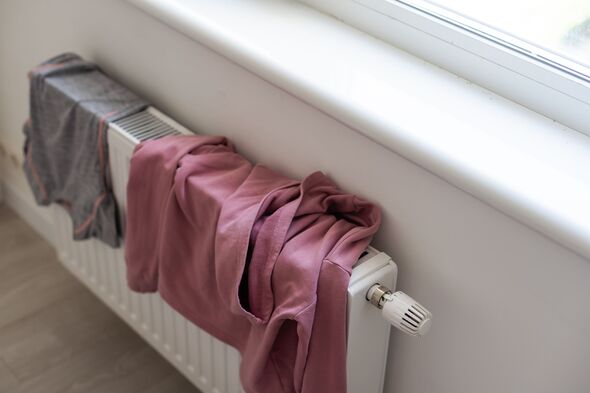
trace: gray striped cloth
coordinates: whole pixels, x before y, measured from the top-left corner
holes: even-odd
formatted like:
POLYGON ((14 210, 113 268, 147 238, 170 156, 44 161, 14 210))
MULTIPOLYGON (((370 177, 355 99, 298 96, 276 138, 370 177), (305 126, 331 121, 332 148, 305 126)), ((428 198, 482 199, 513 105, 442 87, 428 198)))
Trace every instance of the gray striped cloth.
POLYGON ((29 73, 30 83, 30 118, 23 127, 26 138, 24 148, 25 156, 24 169, 37 203, 43 205, 58 203, 68 210, 73 224, 73 238, 79 240, 94 237, 114 247, 118 247, 120 231, 115 200, 111 190, 107 142, 108 123, 144 110, 149 104, 101 72, 97 65, 86 61, 74 54, 67 53, 52 58, 36 67, 29 73))

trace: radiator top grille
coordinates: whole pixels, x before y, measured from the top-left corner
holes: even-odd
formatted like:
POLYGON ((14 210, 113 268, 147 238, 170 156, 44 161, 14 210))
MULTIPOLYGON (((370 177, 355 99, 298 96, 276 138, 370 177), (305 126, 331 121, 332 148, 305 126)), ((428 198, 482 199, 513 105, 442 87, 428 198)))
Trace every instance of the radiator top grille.
POLYGON ((127 133, 139 141, 144 141, 150 139, 158 139, 165 136, 172 135, 180 135, 181 132, 147 109, 138 113, 115 121, 112 123, 118 126, 127 133))

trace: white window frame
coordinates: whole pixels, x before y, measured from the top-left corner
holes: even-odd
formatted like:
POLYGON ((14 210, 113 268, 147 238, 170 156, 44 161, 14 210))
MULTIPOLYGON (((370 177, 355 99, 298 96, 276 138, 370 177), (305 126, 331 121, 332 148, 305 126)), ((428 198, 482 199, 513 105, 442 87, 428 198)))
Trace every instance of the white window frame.
POLYGON ((485 28, 475 30, 467 28, 459 20, 449 21, 446 15, 414 6, 417 0, 408 1, 402 0, 300 0, 374 36, 384 40, 427 61, 446 69, 463 78, 475 83, 567 126, 590 136, 590 78, 575 63, 559 59, 549 52, 541 50, 525 42, 516 40, 511 37, 505 39, 496 33, 492 36, 485 28))

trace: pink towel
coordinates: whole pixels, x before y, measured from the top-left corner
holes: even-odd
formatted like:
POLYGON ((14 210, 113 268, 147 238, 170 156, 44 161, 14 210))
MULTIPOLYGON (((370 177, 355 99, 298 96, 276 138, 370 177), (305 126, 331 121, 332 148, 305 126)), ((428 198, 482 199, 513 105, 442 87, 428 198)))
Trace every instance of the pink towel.
POLYGON ((254 166, 238 154, 225 138, 205 136, 172 136, 138 145, 132 158, 128 190, 126 253, 129 287, 138 292, 158 291, 170 305, 197 325, 240 351, 242 358, 240 374, 243 387, 247 393, 341 393, 346 392, 346 352, 347 290, 352 267, 361 253, 368 245, 380 222, 380 210, 372 204, 340 190, 322 173, 315 172, 300 182, 286 178, 261 165, 254 166))

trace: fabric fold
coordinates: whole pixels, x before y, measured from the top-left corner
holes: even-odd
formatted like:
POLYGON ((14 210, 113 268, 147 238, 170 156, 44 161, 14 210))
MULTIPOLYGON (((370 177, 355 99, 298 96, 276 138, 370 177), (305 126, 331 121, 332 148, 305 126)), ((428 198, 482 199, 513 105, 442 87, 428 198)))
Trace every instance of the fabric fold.
MULTIPOLYGON (((138 292, 155 292, 158 286, 159 254, 162 247, 160 241, 166 241, 167 234, 164 229, 167 214, 171 215, 170 211, 173 207, 167 205, 174 202, 175 190, 188 201, 192 197, 198 204, 202 201, 193 195, 187 195, 189 191, 185 188, 186 172, 184 168, 197 166, 201 155, 216 154, 217 163, 222 163, 225 172, 234 162, 236 167, 245 165, 245 175, 249 169, 249 164, 236 155, 233 146, 224 137, 199 137, 189 138, 182 136, 170 136, 156 141, 148 140, 137 145, 132 156, 127 191, 128 202, 127 209, 125 259, 133 262, 127 264, 127 275, 130 288, 138 292)), ((205 233, 215 229, 210 227, 200 228, 199 222, 187 222, 184 226, 195 227, 194 231, 205 233)), ((213 158, 204 161, 206 171, 212 170, 213 158)), ((178 215, 190 219, 195 215, 179 210, 178 215)), ((187 203, 182 207, 186 210, 191 208, 187 203)), ((213 205, 212 201, 206 200, 204 204, 213 205)), ((185 230, 179 236, 193 231, 185 230)))

